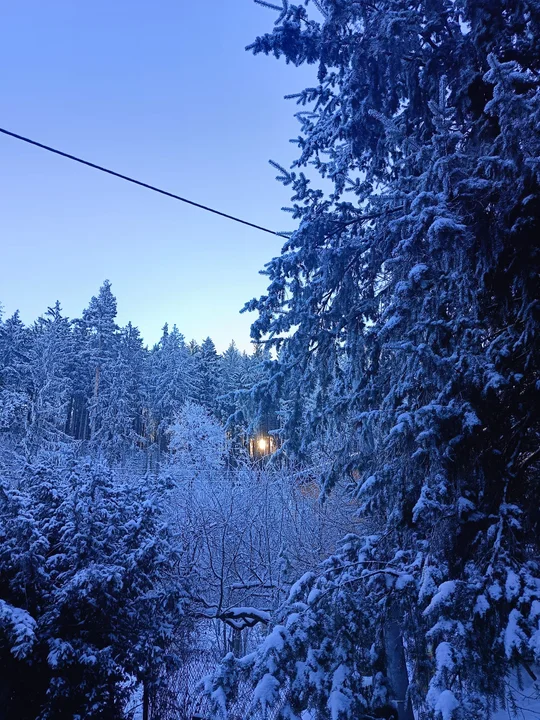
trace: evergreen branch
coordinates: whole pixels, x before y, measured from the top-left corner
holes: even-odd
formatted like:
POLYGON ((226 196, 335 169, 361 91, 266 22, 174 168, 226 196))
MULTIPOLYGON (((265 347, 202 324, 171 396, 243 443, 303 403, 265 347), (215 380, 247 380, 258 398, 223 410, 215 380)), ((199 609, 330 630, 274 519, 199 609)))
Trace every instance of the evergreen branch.
POLYGON ((404 204, 397 207, 374 213, 367 214, 349 221, 344 221, 332 220, 332 222, 340 223, 340 227, 333 232, 325 236, 325 239, 330 238, 337 234, 347 227, 369 221, 382 218, 387 215, 396 213, 404 209, 404 204))
POLYGON ((266 1, 267 0, 254 0, 255 3, 261 6, 281 12, 283 11, 283 7, 278 6, 266 1))

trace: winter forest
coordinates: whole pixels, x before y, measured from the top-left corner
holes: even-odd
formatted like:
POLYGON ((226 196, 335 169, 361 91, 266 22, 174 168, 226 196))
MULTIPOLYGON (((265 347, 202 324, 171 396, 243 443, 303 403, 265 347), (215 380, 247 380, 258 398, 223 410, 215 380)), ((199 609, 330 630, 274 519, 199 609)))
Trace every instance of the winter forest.
POLYGON ((148 348, 135 325, 119 326, 113 286, 106 280, 78 319, 65 317, 59 302, 28 326, 16 315, 0 319, 0 720, 47 720, 521 720, 540 718, 540 301, 540 3, 536 0, 274 0, 259 0, 262 33, 247 49, 295 67, 308 63, 317 70, 317 83, 288 99, 299 123, 297 159, 289 169, 272 162, 292 198, 282 252, 264 267, 268 290, 243 308, 253 313, 251 354, 231 346, 220 355, 211 339, 187 342, 177 327, 164 325, 160 342, 148 348))

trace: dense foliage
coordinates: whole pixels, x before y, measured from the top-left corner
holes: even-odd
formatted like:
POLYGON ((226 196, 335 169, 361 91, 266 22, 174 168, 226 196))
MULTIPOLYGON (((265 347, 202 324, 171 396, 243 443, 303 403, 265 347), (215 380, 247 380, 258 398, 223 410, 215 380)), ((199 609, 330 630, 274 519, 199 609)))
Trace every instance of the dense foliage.
POLYGON ((175 661, 170 649, 174 631, 183 621, 187 592, 185 581, 175 571, 181 557, 181 547, 164 522, 161 508, 165 490, 149 478, 128 486, 97 461, 76 459, 72 452, 45 453, 21 473, 17 486, 4 478, 0 487, 0 648, 2 717, 34 720, 38 718, 123 718, 126 703, 136 682, 155 689, 164 666, 175 661))
POLYGON ((269 293, 247 307, 259 311, 252 336, 280 349, 280 371, 275 380, 288 388, 286 451, 303 456, 314 434, 331 422, 334 431, 333 462, 325 480, 328 493, 338 477, 349 476, 364 517, 371 518, 376 530, 370 537, 351 536, 317 574, 304 577, 282 609, 281 622, 258 652, 238 662, 229 657, 210 688, 219 715, 238 675, 252 675, 256 684, 253 709, 280 700, 280 718, 300 718, 306 708, 317 718, 355 718, 385 714, 396 701, 400 717, 484 720, 504 697, 510 672, 530 673, 540 659, 539 474, 539 308, 538 295, 540 219, 540 7, 535 0, 417 0, 328 0, 291 4, 283 0, 283 7, 260 1, 278 14, 273 31, 256 39, 251 50, 281 57, 292 64, 318 63, 318 84, 299 93, 300 155, 292 171, 282 170, 281 179, 293 189, 293 216, 300 222, 279 256, 268 264, 269 293), (311 167, 332 184, 330 193, 313 187, 311 167))
POLYGON ((81 441, 92 451, 100 450, 110 461, 123 462, 140 454, 141 461, 158 465, 162 452, 168 448, 170 426, 186 400, 200 404, 224 424, 230 419, 230 433, 241 447, 248 433, 266 429, 265 420, 250 397, 250 389, 268 376, 269 358, 259 347, 252 355, 240 352, 233 342, 222 355, 218 354, 211 339, 207 338, 200 346, 194 341, 187 344, 176 326, 164 325, 161 340, 151 349, 146 348, 137 328, 130 323, 121 329, 116 323, 117 303, 107 280, 79 319, 71 320, 63 316, 58 302, 30 327, 24 326, 17 313, 0 323, 0 432, 4 452, 0 454, 0 464, 8 462, 6 453, 9 445, 12 454, 29 459, 46 443, 81 441))

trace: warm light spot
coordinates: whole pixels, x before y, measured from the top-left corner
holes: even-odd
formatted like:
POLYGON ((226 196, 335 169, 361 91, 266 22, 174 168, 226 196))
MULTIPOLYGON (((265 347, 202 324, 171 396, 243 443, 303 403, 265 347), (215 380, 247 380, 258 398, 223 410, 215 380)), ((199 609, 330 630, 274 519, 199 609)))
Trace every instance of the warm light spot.
POLYGON ((259 450, 264 451, 265 451, 267 446, 266 440, 265 438, 261 438, 258 440, 258 444, 259 450))

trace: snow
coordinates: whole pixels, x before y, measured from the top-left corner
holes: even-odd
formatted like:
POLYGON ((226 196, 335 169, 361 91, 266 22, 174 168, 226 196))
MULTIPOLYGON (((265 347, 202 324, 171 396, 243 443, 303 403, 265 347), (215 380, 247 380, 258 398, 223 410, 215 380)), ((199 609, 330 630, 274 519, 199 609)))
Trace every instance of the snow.
POLYGON ((521 588, 521 581, 519 576, 511 569, 508 569, 507 576, 505 586, 505 593, 506 599, 510 602, 515 599, 519 595, 521 588))
POLYGON ((310 592, 307 598, 307 604, 309 605, 313 605, 318 599, 321 596, 322 592, 318 587, 313 587, 310 592))
POLYGON ((332 687, 328 701, 327 706, 330 711, 331 720, 337 720, 349 709, 351 702, 350 698, 343 691, 343 686, 348 674, 347 666, 341 665, 333 672, 332 683, 332 687))
POLYGON ((498 601, 502 596, 504 594, 498 581, 493 582, 487 589, 488 594, 493 600, 498 601))
POLYGON ((484 594, 482 594, 477 597, 476 602, 474 608, 474 613, 482 616, 486 613, 490 606, 489 602, 484 594))
POLYGON ((339 720, 343 713, 347 712, 351 704, 351 700, 340 690, 331 690, 327 708, 330 710, 330 717, 334 720, 339 720))
POLYGON ((528 644, 530 649, 534 653, 535 657, 540 658, 540 627, 532 634, 528 644))
POLYGON ((454 712, 459 706, 459 703, 454 694, 449 690, 444 690, 440 695, 435 705, 435 712, 439 714, 442 720, 452 720, 454 712))
POLYGON ((437 646, 436 653, 436 661, 437 671, 441 671, 445 669, 450 670, 454 668, 455 664, 453 656, 453 652, 452 647, 449 642, 442 642, 437 646))
POLYGON ((430 565, 426 564, 423 569, 422 573, 420 590, 419 591, 419 601, 423 602, 434 595, 437 590, 437 585, 434 579, 433 575, 436 569, 430 565))
POLYGON ((360 496, 364 494, 374 486, 376 482, 376 477, 373 475, 371 475, 363 482, 358 491, 358 495, 360 496))
POLYGON ((28 612, 23 609, 12 606, 0 599, 0 627, 3 625, 11 642, 10 652, 17 658, 21 659, 30 653, 36 640, 35 634, 37 623, 28 612))
POLYGON ((409 585, 414 583, 415 579, 411 574, 407 573, 401 573, 397 579, 394 587, 398 590, 402 590, 409 585))
POLYGON ((474 511, 475 507, 474 503, 467 499, 462 496, 458 498, 456 505, 458 513, 460 517, 465 513, 469 513, 474 511))
POLYGON ((302 595, 307 585, 316 577, 314 572, 308 571, 297 580, 291 587, 289 593, 288 602, 290 603, 297 599, 298 597, 302 595))
POLYGON ((391 331, 399 325, 402 319, 400 315, 394 314, 388 319, 384 325, 381 330, 381 334, 387 333, 391 331))
POLYGON ((435 500, 433 498, 433 490, 426 485, 423 485, 421 489, 419 498, 413 508, 413 522, 417 522, 423 513, 427 511, 431 508, 439 508, 440 504, 435 500))
POLYGON ((476 427, 481 426, 482 424, 476 413, 471 410, 465 412, 464 419, 464 428, 470 431, 476 427))
POLYGON ((433 597, 429 605, 424 611, 423 615, 428 615, 439 607, 442 603, 447 603, 455 592, 457 587, 455 581, 446 581, 439 585, 437 593, 433 597))
POLYGON ((470 22, 464 20, 462 16, 459 16, 459 24, 460 30, 463 36, 465 36, 469 34, 472 28, 470 22))
POLYGON ((519 611, 515 608, 510 611, 509 618, 504 634, 504 644, 506 657, 511 658, 514 650, 519 652, 523 644, 527 642, 527 638, 520 626, 523 621, 523 617, 519 611))
POLYGON ((126 709, 126 714, 134 720, 143 720, 143 688, 141 683, 135 689, 132 694, 128 702, 126 709))
POLYGON ((467 230, 465 226, 447 217, 437 217, 431 225, 428 231, 428 235, 431 239, 441 235, 461 233, 467 230))
POLYGON ((276 625, 273 629, 271 633, 266 637, 262 644, 261 649, 262 652, 267 652, 272 649, 279 651, 283 648, 284 644, 284 637, 285 627, 281 625, 276 625))
POLYGON ((423 263, 418 263, 411 269, 408 275, 409 280, 415 282, 419 282, 424 274, 429 270, 428 266, 423 263))
POLYGON ((270 673, 266 673, 258 683, 254 692, 254 701, 259 703, 264 710, 276 700, 280 685, 279 681, 270 673))
POLYGON ((230 608, 222 615, 232 618, 240 618, 248 617, 251 619, 257 619, 263 623, 267 623, 271 621, 271 616, 269 612, 250 606, 240 606, 236 607, 230 608))

